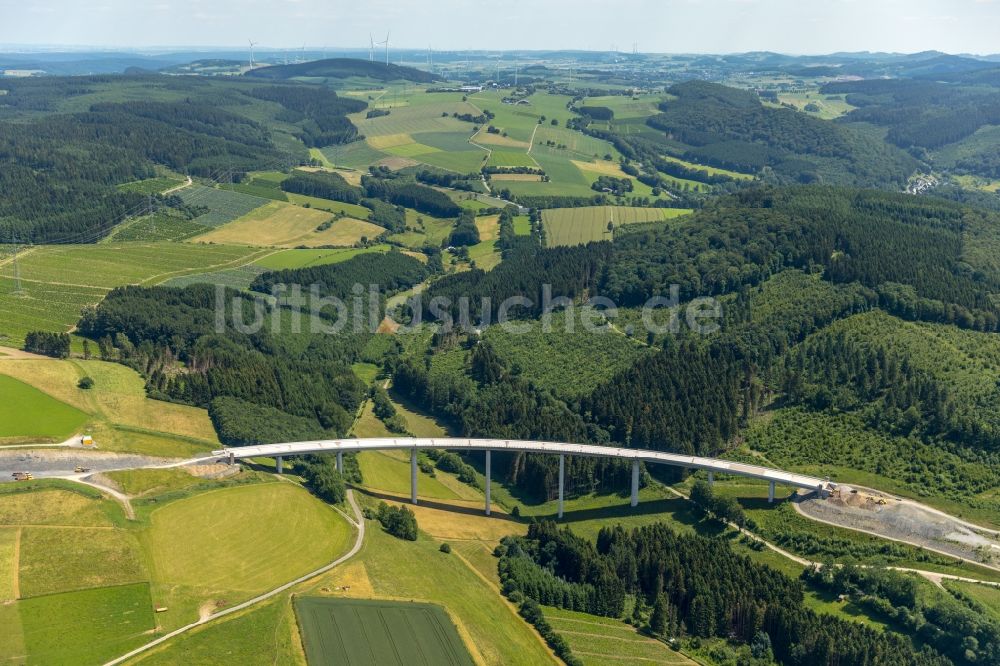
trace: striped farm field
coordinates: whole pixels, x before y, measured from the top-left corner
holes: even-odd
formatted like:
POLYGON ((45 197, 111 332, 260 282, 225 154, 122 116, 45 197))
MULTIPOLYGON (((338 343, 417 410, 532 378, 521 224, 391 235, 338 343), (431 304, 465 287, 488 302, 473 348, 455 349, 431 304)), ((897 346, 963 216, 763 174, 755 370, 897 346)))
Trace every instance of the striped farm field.
POLYGON ((411 602, 304 597, 295 601, 308 662, 314 664, 340 664, 346 666, 429 664, 441 666, 471 666, 473 662, 456 629, 444 609, 436 605, 411 602))
POLYGON ((218 189, 197 185, 178 191, 179 195, 186 205, 209 208, 208 212, 196 218, 197 223, 214 228, 243 216, 255 209, 268 203, 268 199, 230 190, 218 189))
POLYGON ((584 244, 591 241, 612 240, 612 233, 607 229, 610 222, 615 226, 651 222, 665 221, 691 213, 689 209, 655 208, 643 208, 619 206, 596 206, 592 207, 552 209, 543 211, 542 218, 549 246, 572 245, 584 244))
POLYGON ((585 666, 602 666, 619 663, 668 664, 695 664, 683 654, 672 650, 662 642, 640 635, 634 628, 619 620, 549 607, 543 607, 544 616, 554 630, 566 640, 575 656, 579 658, 585 666))
POLYGON ((0 261, 0 345, 19 346, 28 331, 69 331, 77 322, 83 307, 98 303, 111 288, 131 284, 158 284, 172 278, 192 273, 236 267, 250 262, 261 251, 250 248, 218 245, 200 246, 166 242, 142 243, 129 242, 88 245, 39 246, 22 253, 19 262, 21 293, 16 295, 11 261, 0 261))

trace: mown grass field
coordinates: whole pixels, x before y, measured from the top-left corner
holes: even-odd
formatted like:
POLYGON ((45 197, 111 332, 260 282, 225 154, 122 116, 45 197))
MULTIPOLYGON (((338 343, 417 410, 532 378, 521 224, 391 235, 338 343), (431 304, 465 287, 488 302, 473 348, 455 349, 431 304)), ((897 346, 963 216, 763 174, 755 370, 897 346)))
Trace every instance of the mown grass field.
POLYGON ((162 624, 176 626, 195 619, 200 604, 210 603, 215 608, 232 604, 331 562, 348 547, 353 532, 344 518, 301 488, 289 483, 273 482, 210 491, 175 501, 149 513, 149 529, 140 535, 151 569, 155 601, 171 608, 158 616, 162 624))
POLYGON ((350 246, 360 241, 362 237, 374 238, 385 231, 383 228, 365 221, 342 217, 326 229, 320 230, 320 226, 333 220, 329 212, 273 201, 234 221, 219 227, 193 239, 195 243, 238 244, 261 246, 282 246, 286 247, 331 245, 350 246))
POLYGON ((341 517, 297 486, 283 483, 269 483, 207 492, 175 502, 150 514, 151 530, 149 536, 158 578, 207 589, 230 589, 252 592, 262 589, 275 579, 291 578, 334 559, 348 542, 349 530, 341 517), (252 528, 251 523, 266 524, 272 527, 264 534, 252 528))
POLYGON ((473 661, 448 616, 440 606, 389 601, 300 597, 295 602, 308 661, 315 664, 328 663, 349 666, 430 664, 445 666, 472 665, 473 661))
POLYGON ((692 664, 696 663, 679 652, 672 650, 663 642, 641 635, 631 626, 619 620, 545 606, 543 612, 550 625, 568 642, 573 653, 587 666, 602 666, 606 664, 631 661, 646 664, 692 664))
POLYGON ((0 374, 0 444, 31 440, 44 440, 61 441, 73 434, 88 420, 88 415, 79 409, 55 399, 32 386, 6 375, 0 374))
POLYGON ((613 234, 607 230, 610 221, 616 226, 637 223, 665 221, 691 213, 686 209, 656 208, 639 208, 620 206, 592 206, 594 207, 551 209, 543 211, 542 218, 549 247, 582 244, 593 241, 610 240, 613 234))

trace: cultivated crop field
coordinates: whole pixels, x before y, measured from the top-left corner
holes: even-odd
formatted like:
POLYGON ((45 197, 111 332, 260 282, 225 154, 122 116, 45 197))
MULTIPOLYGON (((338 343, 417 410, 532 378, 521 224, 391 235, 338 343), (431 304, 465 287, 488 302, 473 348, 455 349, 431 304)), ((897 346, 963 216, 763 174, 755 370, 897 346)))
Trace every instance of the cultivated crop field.
POLYGON ((439 606, 406 602, 303 597, 296 600, 295 605, 301 625, 303 641, 309 662, 315 664, 342 664, 347 666, 432 664, 436 666, 457 666, 474 664, 449 616, 439 606))
POLYGON ((532 322, 530 331, 523 334, 507 333, 498 326, 487 328, 484 335, 500 356, 506 359, 528 379, 543 388, 551 389, 559 395, 571 398, 587 394, 604 381, 611 379, 616 373, 629 367, 640 358, 652 352, 650 348, 608 327, 593 331, 583 329, 580 319, 575 318, 572 333, 567 329, 565 312, 553 314, 550 332, 543 332, 541 322, 532 322))
POLYGON ((664 221, 689 214, 691 210, 683 209, 657 208, 641 208, 618 206, 596 206, 593 207, 553 209, 545 210, 542 217, 549 246, 585 244, 592 241, 611 240, 612 235, 608 230, 608 223, 612 221, 617 226, 638 223, 664 221))
POLYGON ((200 216, 196 219, 199 224, 211 227, 219 226, 243 216, 255 209, 268 203, 268 199, 254 196, 230 190, 212 188, 196 185, 177 192, 184 203, 190 205, 207 207, 209 212, 200 216))
POLYGON ((125 183, 118 186, 118 190, 126 192, 134 192, 142 194, 158 194, 182 185, 185 182, 183 178, 162 176, 144 180, 125 183))
POLYGON ((78 322, 82 307, 98 303, 111 288, 128 284, 157 284, 175 276, 242 265, 252 260, 255 250, 246 247, 198 246, 169 243, 111 243, 96 245, 56 245, 31 248, 23 253, 19 261, 22 295, 15 294, 12 263, 0 260, 0 344, 20 346, 26 333, 33 330, 54 331, 67 331, 78 322))
POLYGON ((138 241, 173 241, 182 240, 203 233, 209 229, 206 225, 171 215, 157 213, 152 215, 130 220, 118 226, 105 242, 138 241))
POLYGON ((236 268, 210 272, 193 274, 171 279, 163 283, 164 286, 177 287, 183 287, 195 284, 205 284, 222 285, 236 289, 248 290, 254 279, 259 275, 268 271, 253 264, 236 268))
MULTIPOLYGON (((444 606, 469 651, 475 653, 477 663, 511 666, 534 666, 558 663, 533 631, 501 597, 497 589, 453 554, 439 552, 439 542, 423 535, 415 542, 401 540, 386 533, 376 524, 369 523, 364 546, 357 562, 363 566, 365 585, 359 587, 359 594, 367 598, 413 599, 444 606)), ((453 520, 461 520, 464 514, 452 513, 453 520)), ((519 525, 511 525, 511 533, 521 530, 519 525)))
POLYGON ((0 394, 3 398, 0 402, 0 445, 30 439, 34 441, 41 440, 61 441, 72 434, 88 420, 88 415, 72 406, 59 401, 31 386, 6 375, 0 374, 0 394))
POLYGON ((299 268, 329 264, 340 263, 360 254, 371 252, 388 252, 390 245, 377 245, 359 249, 354 248, 334 249, 291 249, 269 255, 255 262, 254 266, 268 270, 275 270, 299 268))

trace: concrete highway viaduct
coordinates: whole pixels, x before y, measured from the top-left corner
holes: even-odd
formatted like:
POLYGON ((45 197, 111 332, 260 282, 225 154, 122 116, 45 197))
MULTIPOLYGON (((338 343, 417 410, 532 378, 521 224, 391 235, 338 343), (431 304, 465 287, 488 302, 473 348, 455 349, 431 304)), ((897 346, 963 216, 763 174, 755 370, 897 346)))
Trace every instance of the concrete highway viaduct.
POLYGON ((480 451, 485 452, 485 514, 490 515, 491 452, 496 451, 559 455, 558 516, 563 517, 566 456, 609 457, 632 461, 631 494, 631 507, 638 504, 640 462, 670 465, 706 471, 711 484, 715 473, 729 474, 769 481, 769 501, 773 501, 777 484, 824 493, 834 490, 837 485, 828 480, 771 468, 713 458, 628 448, 583 444, 517 440, 454 438, 370 438, 366 439, 340 439, 234 447, 214 451, 212 455, 223 456, 231 463, 239 459, 266 457, 276 458, 276 472, 281 473, 284 457, 312 454, 336 454, 338 470, 343 470, 343 453, 385 450, 409 450, 411 467, 411 502, 417 504, 417 462, 419 449, 435 449, 461 452, 480 451))

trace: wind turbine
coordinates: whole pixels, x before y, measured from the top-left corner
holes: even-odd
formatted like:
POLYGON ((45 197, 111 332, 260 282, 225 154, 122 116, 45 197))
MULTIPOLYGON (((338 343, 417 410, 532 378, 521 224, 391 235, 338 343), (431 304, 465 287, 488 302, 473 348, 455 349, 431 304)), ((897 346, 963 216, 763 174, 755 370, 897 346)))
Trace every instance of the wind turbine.
POLYGON ((252 71, 254 68, 254 63, 253 48, 257 43, 253 42, 252 40, 248 40, 250 48, 250 70, 252 71))
POLYGON ((500 83, 500 67, 503 56, 501 53, 500 55, 494 56, 497 60, 496 65, 496 75, 495 79, 496 85, 499 89, 500 83))
POLYGON ((389 60, 389 38, 390 34, 388 30, 387 33, 386 38, 384 42, 380 42, 379 44, 384 44, 385 48, 385 58, 386 66, 388 67, 390 63, 389 60))
POLYGON ((304 51, 305 51, 306 44, 304 43, 300 49, 299 54, 299 58, 297 59, 297 63, 304 63, 305 61, 304 51))
POLYGON ((433 73, 433 49, 429 44, 428 49, 427 58, 429 70, 433 73))
POLYGON ((373 63, 374 56, 374 52, 375 46, 374 37, 372 33, 370 33, 369 61, 373 63))

